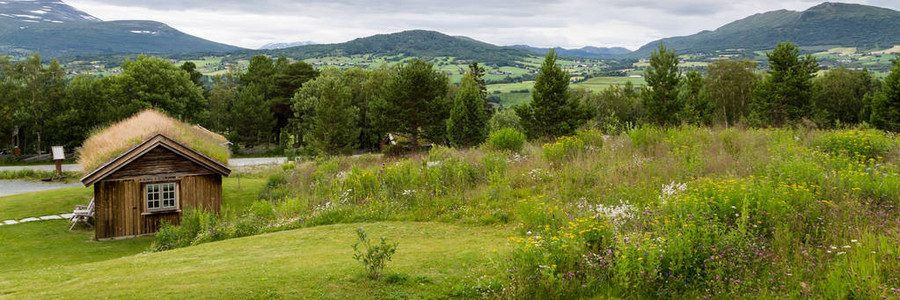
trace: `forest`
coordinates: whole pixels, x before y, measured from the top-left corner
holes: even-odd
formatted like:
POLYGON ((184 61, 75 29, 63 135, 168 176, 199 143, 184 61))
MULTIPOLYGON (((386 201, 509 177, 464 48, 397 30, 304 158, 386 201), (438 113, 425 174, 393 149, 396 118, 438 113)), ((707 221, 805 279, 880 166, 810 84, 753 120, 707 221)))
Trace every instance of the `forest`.
POLYGON ((403 64, 372 69, 316 69, 306 62, 256 55, 244 71, 233 65, 225 74, 212 76, 208 85, 190 61, 177 66, 165 59, 147 56, 124 60, 121 73, 103 77, 84 75, 69 77, 57 61, 43 62, 38 53, 20 61, 0 57, 0 151, 45 154, 53 144, 76 148, 93 131, 150 107, 229 137, 236 152, 259 145, 274 145, 280 149, 312 156, 378 151, 390 132, 404 144, 384 151, 414 150, 422 142, 460 147, 479 145, 490 133, 506 127, 521 131, 533 140, 550 140, 586 127, 614 135, 643 124, 674 126, 684 124, 723 127, 789 127, 840 128, 856 125, 894 131, 900 130, 900 62, 895 61, 888 77, 880 81, 866 70, 839 68, 822 71, 812 55, 801 55, 798 46, 785 42, 766 53, 770 67, 764 73, 750 60, 719 60, 702 70, 680 68, 678 55, 661 45, 652 52, 644 74, 647 86, 636 88, 629 83, 597 92, 569 87, 570 75, 556 64, 557 54, 549 52, 536 78, 531 103, 498 111, 488 100, 483 69, 475 62, 457 86, 428 62, 416 59, 403 64))

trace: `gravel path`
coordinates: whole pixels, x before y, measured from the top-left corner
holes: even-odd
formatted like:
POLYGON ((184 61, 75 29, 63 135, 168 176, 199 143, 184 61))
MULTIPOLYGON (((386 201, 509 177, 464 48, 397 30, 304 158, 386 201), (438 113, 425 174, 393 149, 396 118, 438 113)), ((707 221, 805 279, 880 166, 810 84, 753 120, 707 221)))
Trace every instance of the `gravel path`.
POLYGON ((68 184, 52 183, 48 183, 36 181, 10 180, 0 180, 0 196, 5 196, 38 191, 43 191, 63 188, 83 186, 82 184, 76 181, 68 184))

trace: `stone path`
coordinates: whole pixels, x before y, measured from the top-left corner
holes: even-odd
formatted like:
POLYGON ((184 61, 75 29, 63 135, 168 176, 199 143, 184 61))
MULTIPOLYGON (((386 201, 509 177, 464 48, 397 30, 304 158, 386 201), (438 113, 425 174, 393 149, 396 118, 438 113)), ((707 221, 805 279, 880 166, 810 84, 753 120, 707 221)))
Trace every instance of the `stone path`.
POLYGON ((73 215, 71 214, 61 214, 57 215, 51 215, 36 217, 31 217, 25 218, 18 220, 7 220, 0 222, 0 226, 6 226, 19 224, 38 221, 55 220, 71 219, 73 215))

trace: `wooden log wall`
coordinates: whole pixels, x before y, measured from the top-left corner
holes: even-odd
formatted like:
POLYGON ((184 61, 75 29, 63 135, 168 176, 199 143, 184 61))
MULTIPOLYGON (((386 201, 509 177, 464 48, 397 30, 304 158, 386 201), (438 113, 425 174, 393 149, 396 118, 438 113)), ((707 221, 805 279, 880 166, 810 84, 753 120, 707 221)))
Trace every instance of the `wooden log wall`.
POLYGON ((126 236, 132 236, 153 233, 158 231, 163 220, 178 225, 182 212, 143 214, 145 210, 143 184, 149 181, 170 180, 177 180, 179 187, 178 209, 183 210, 189 207, 201 207, 219 214, 221 209, 222 195, 222 179, 220 175, 197 175, 172 177, 144 178, 129 180, 105 180, 97 183, 94 188, 95 204, 95 237, 99 239, 126 236))

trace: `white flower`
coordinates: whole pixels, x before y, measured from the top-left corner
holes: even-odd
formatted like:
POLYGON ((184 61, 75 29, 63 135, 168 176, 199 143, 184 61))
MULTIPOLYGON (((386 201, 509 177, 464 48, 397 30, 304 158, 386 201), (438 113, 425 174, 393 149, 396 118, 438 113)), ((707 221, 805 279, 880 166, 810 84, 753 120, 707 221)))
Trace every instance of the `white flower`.
POLYGON ((851 243, 857 243, 857 240, 853 239, 852 238, 851 243))
POLYGON ((530 236, 532 233, 533 232, 530 231, 526 232, 526 235, 530 236))
POLYGON ((835 254, 839 256, 846 253, 842 251, 843 252, 837 252, 839 253, 835 254))

